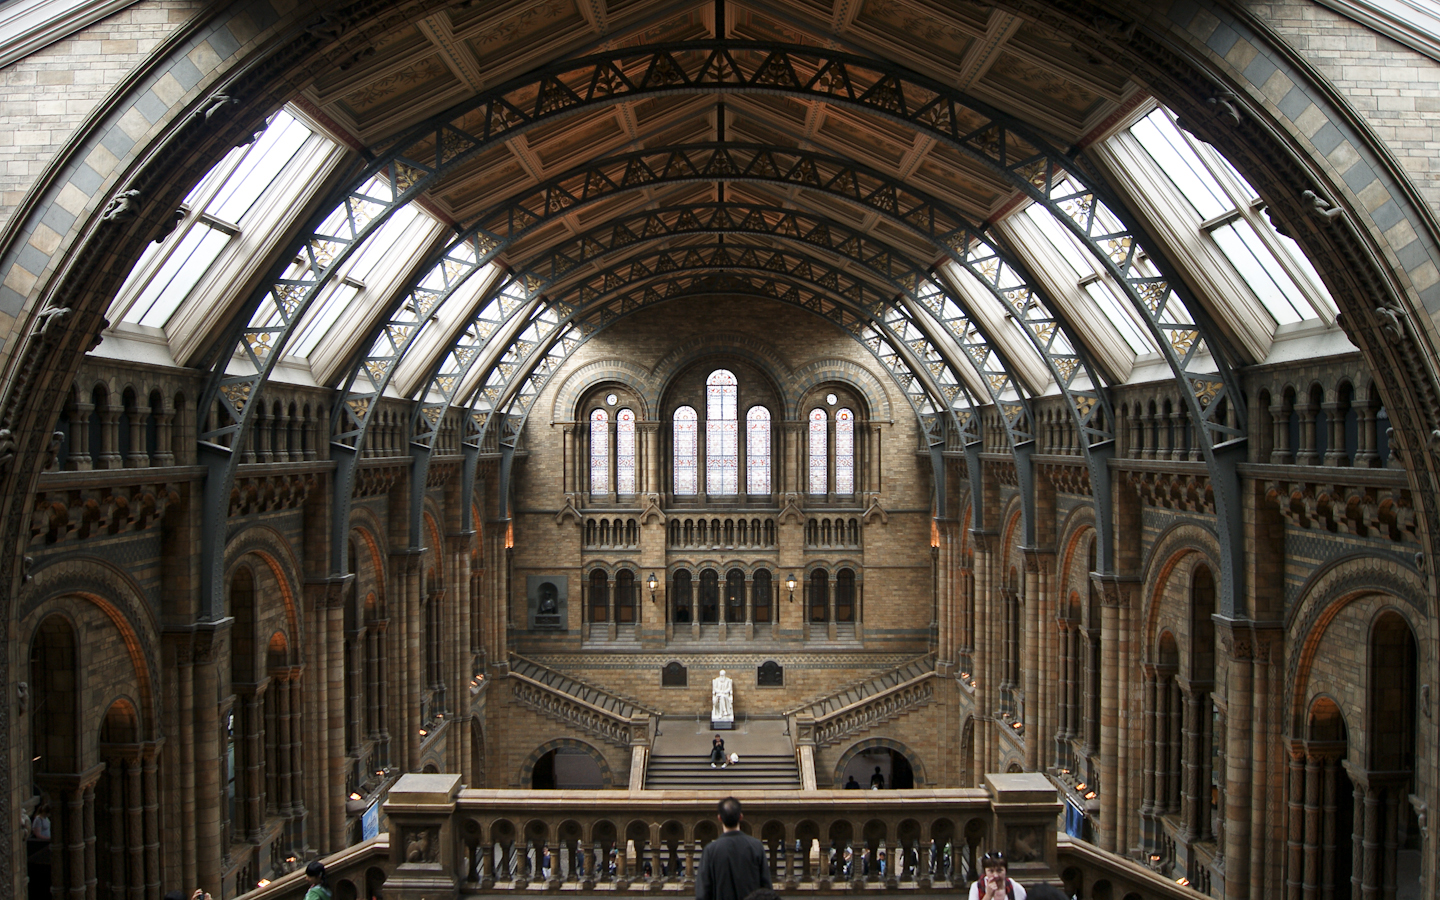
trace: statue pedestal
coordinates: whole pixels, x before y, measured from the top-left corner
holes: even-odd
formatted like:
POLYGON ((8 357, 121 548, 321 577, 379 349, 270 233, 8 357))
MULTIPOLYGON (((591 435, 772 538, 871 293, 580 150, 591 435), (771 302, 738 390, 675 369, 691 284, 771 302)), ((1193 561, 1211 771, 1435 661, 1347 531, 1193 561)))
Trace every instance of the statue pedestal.
POLYGON ((710 721, 710 727, 712 731, 734 730, 734 722, 733 718, 729 719, 718 719, 712 718, 710 721))

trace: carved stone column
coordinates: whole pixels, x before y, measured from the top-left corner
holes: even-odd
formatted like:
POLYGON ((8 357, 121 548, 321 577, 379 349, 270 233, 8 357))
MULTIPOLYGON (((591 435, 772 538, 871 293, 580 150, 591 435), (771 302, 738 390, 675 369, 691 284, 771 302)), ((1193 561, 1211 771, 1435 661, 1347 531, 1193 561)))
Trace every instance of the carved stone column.
POLYGON ((94 408, 92 403, 76 400, 73 408, 72 431, 69 452, 69 468, 79 471, 89 471, 96 467, 91 452, 90 434, 92 425, 91 418, 94 408))

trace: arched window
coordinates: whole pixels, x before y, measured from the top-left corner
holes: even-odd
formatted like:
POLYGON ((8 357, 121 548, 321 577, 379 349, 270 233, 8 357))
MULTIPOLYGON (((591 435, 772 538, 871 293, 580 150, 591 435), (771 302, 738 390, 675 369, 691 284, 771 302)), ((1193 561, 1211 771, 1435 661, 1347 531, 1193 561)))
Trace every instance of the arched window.
POLYGON ((767 623, 771 621, 771 602, 772 582, 771 573, 765 569, 761 569, 754 572, 752 588, 753 620, 758 623, 767 623))
POLYGON ((835 457, 835 493, 845 495, 854 494, 855 488, 854 416, 849 408, 841 408, 836 412, 835 421, 834 453, 835 457))
POLYGON ((732 624, 746 622, 745 609, 745 580, 743 571, 739 569, 731 569, 727 574, 726 580, 725 621, 732 624))
POLYGON ((719 597, 719 579, 717 571, 713 569, 706 569, 701 572, 700 583, 700 616, 699 621, 703 624, 718 623, 719 597))
POLYGON ((707 494, 738 495, 738 451, 737 382, 733 373, 723 368, 711 373, 706 382, 706 444, 707 494))
POLYGON ((851 622, 855 620, 855 573, 851 568, 841 569, 837 574, 835 588, 835 616, 837 622, 851 622))
POLYGON ((607 574, 602 570, 597 569, 591 572, 588 599, 591 612, 590 622, 603 623, 609 621, 609 588, 607 574))
POLYGON ((809 414, 809 493, 823 495, 828 492, 828 419, 826 411, 817 407, 809 414))
POLYGON ((616 493, 623 495, 632 495, 636 493, 636 450, 635 414, 632 409, 624 408, 617 413, 616 420, 616 493))
POLYGON ((615 595, 616 623, 621 624, 633 624, 635 620, 635 586, 634 573, 626 569, 617 573, 615 584, 615 595))
POLYGON ((609 426, 608 413, 602 409, 596 409, 590 416, 590 465, 591 495, 606 494, 610 492, 609 467, 609 426))
POLYGON ((747 437, 746 446, 747 492, 752 495, 762 495, 769 494, 771 490, 771 458, 770 413, 765 407, 756 405, 747 410, 747 437))
POLYGON ((812 571, 810 579, 809 618, 812 623, 823 623, 829 620, 829 584, 828 573, 822 569, 812 571))
POLYGON ((698 443, 697 438, 698 418, 695 409, 686 405, 675 410, 673 421, 673 454, 674 480, 673 491, 675 495, 694 495, 698 493, 698 443))
POLYGON ((693 582, 691 573, 686 569, 675 572, 673 584, 673 604, 672 621, 677 624, 689 624, 692 620, 692 606, 693 582))

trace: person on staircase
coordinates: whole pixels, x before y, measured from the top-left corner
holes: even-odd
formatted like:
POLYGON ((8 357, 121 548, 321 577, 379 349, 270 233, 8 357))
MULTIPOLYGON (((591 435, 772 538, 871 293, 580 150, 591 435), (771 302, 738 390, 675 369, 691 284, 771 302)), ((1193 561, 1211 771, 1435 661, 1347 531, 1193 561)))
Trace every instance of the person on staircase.
POLYGON ((721 736, 717 735, 713 739, 709 759, 711 768, 715 768, 718 766, 722 768, 728 766, 728 758, 726 754, 724 741, 721 736))

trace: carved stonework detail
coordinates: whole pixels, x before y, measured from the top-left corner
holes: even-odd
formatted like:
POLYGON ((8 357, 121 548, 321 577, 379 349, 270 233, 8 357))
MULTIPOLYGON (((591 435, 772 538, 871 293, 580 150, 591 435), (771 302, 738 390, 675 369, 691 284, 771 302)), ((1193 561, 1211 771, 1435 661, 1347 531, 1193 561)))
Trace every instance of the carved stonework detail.
POLYGON ((310 492, 318 484, 318 475, 313 472, 295 472, 258 475, 238 475, 232 489, 229 516, 242 516, 256 513, 300 508, 306 500, 310 492))
POLYGON ((360 466, 355 473, 355 484, 352 497, 357 500, 387 494, 404 478, 408 476, 410 465, 407 457, 402 463, 397 460, 394 464, 374 466, 360 466))
POLYGON ((1125 473, 1126 480, 1147 506, 1187 512, 1211 515, 1215 513, 1214 497, 1208 475, 1202 472, 1168 472, 1130 471, 1125 473))
MULTIPOLYGON (((45 544, 53 544, 71 537, 81 539, 142 531, 162 520, 170 504, 179 501, 179 487, 173 483, 142 483, 136 484, 100 484, 93 487, 69 487, 38 491, 33 503, 29 534, 31 540, 42 539, 45 544)), ((42 487, 48 482, 64 479, 42 477, 42 487)))
POLYGON ((409 829, 405 830, 405 864, 438 863, 440 857, 439 834, 438 826, 429 828, 409 829))
POLYGON ((1378 537, 1409 544, 1419 545, 1418 527, 1410 490, 1403 488, 1317 482, 1274 481, 1267 484, 1267 498, 1276 503, 1281 514, 1290 526, 1299 529, 1348 534, 1371 538, 1378 537))
POLYGON ((541 686, 526 682, 517 682, 514 688, 514 697, 520 703, 549 717, 622 748, 630 747, 632 734, 630 721, 609 714, 596 708, 580 703, 565 695, 548 690, 541 686))
POLYGON ((1089 496, 1091 491, 1089 470, 1082 459, 1078 459, 1072 464, 1047 462, 1037 466, 1039 475, 1049 480, 1056 492, 1089 496))

